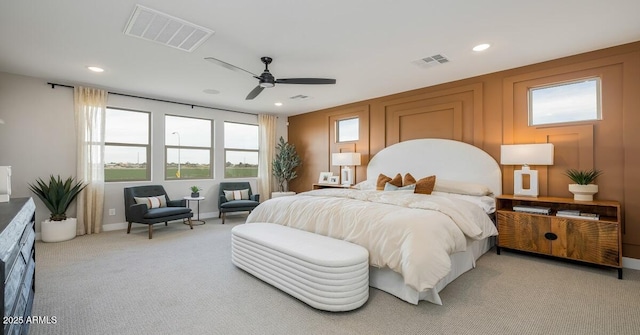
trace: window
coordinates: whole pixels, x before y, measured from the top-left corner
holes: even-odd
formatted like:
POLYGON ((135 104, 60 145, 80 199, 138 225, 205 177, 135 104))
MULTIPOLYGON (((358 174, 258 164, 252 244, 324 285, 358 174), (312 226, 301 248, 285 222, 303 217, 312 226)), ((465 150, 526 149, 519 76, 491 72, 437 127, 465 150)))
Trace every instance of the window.
POLYGON ((529 125, 537 125, 602 119, 601 110, 601 91, 600 78, 591 78, 576 81, 533 88, 529 88, 529 125))
POLYGON ((165 180, 190 179, 205 179, 212 178, 212 156, 213 152, 212 147, 212 120, 166 115, 165 120, 165 180))
POLYGON ((342 142, 355 141, 359 140, 359 118, 352 118, 350 119, 338 120, 336 123, 336 132, 337 142, 342 142))
POLYGON ((225 178, 257 177, 258 171, 258 150, 259 146, 258 133, 258 126, 254 125, 226 122, 224 124, 225 166, 225 178))
POLYGON ((104 176, 106 182, 123 181, 145 181, 150 180, 150 141, 150 113, 111 108, 107 108, 105 115, 105 125, 104 176))

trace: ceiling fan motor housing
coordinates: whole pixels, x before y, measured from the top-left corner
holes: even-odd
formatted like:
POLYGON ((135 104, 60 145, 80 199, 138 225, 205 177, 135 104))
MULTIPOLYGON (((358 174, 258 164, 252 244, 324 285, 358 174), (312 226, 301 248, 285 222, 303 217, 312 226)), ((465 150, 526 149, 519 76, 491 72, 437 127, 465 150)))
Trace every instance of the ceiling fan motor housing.
POLYGON ((270 88, 275 86, 275 79, 271 73, 267 70, 265 70, 258 79, 259 79, 259 86, 266 88, 270 88))

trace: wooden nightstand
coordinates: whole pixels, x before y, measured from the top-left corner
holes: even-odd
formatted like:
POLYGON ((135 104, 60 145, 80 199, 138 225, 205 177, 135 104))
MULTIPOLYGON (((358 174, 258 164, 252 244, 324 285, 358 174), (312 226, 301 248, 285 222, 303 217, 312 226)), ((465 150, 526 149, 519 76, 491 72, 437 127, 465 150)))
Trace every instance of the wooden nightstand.
POLYGON ((570 198, 546 197, 516 197, 509 195, 503 195, 496 198, 498 236, 497 249, 499 255, 501 248, 512 249, 562 258, 611 267, 618 269, 618 278, 622 280, 622 244, 621 239, 622 213, 620 203, 615 201, 592 201, 588 202, 576 201, 570 198), (593 213, 599 215, 598 220, 576 217, 566 217, 556 216, 557 210, 576 210, 586 213, 593 213), (520 206, 550 207, 552 212, 548 215, 513 211, 514 206, 520 206))
POLYGON ((331 188, 342 188, 347 189, 351 187, 350 185, 334 184, 326 184, 314 183, 316 184, 312 184, 312 189, 316 189, 331 188))

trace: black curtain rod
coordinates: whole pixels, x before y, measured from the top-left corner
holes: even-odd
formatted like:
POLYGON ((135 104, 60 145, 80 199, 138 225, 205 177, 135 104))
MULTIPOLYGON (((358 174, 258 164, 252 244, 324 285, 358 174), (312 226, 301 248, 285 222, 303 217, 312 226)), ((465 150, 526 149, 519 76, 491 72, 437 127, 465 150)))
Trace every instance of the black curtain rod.
MULTIPOLYGON (((161 102, 177 104, 186 106, 190 106, 192 108, 197 107, 216 110, 231 112, 245 114, 254 115, 258 114, 252 113, 239 111, 220 108, 205 106, 172 101, 154 98, 139 96, 132 95, 114 92, 109 92, 109 94, 117 95, 122 96, 142 99, 161 102)), ((47 82, 48 86, 49 84, 53 90, 57 86, 69 88, 74 88, 74 86, 62 84, 47 82)))

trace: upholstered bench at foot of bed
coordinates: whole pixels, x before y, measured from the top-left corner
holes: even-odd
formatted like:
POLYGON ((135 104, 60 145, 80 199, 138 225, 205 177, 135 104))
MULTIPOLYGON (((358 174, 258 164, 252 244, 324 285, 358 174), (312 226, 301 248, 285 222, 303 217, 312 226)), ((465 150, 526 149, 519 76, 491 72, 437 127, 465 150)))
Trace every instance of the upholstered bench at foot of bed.
POLYGON ((368 251, 361 246, 345 241, 271 223, 249 223, 233 227, 232 232, 232 262, 238 267, 315 308, 333 312, 353 310, 361 306, 369 299, 369 276, 368 251))

